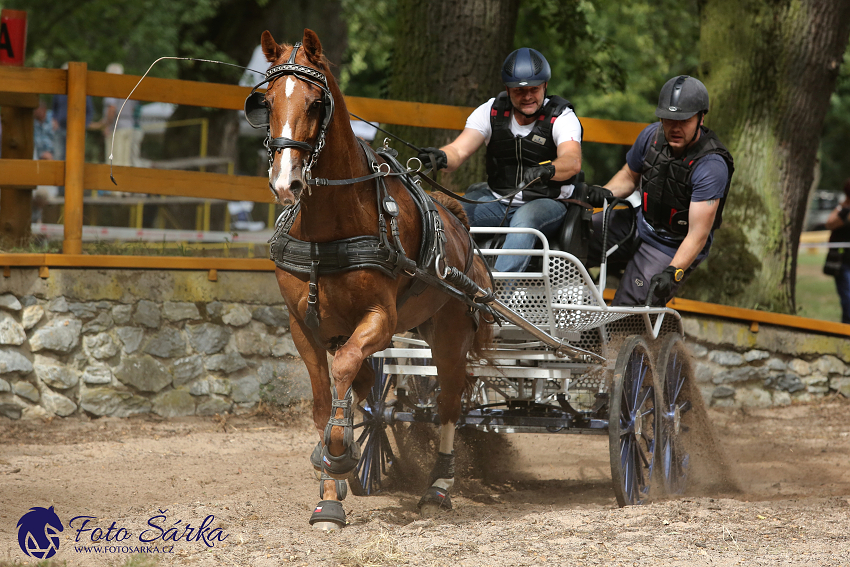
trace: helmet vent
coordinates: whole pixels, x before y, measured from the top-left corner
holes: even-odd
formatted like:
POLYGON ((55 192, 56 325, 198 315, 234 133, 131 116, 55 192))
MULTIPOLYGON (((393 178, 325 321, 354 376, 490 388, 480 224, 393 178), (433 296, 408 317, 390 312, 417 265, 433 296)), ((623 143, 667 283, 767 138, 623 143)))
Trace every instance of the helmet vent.
POLYGON ((503 69, 506 74, 513 77, 518 52, 514 51, 505 61, 503 69))
POLYGON ((534 52, 530 50, 529 56, 530 54, 531 59, 534 69, 534 73, 535 75, 539 74, 542 70, 544 66, 543 60, 534 52))

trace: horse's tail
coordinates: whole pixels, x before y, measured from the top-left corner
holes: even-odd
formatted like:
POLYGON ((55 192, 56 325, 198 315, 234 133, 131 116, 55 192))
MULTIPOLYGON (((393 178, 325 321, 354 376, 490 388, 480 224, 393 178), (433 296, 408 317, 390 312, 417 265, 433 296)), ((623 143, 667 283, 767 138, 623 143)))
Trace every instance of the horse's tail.
MULTIPOLYGON (((493 344, 493 326, 494 322, 489 317, 482 314, 479 318, 479 325, 475 334, 470 354, 479 359, 483 359, 492 364, 493 344)), ((472 270, 472 279, 478 283, 481 287, 488 287, 489 277, 489 272, 484 262, 477 254, 474 258, 472 270)))

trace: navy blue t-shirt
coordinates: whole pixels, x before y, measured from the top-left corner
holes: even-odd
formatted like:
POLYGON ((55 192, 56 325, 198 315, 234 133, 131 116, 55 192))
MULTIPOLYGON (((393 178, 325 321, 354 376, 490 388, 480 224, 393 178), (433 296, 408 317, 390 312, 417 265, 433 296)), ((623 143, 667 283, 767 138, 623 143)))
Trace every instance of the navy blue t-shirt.
MULTIPOLYGON (((700 159, 693 171, 691 179, 693 187, 691 202, 698 202, 723 198, 728 178, 728 167, 723 158, 716 154, 711 154, 700 159)), ((653 229, 644 218, 642 208, 638 210, 637 221, 637 230, 641 240, 664 252, 672 258, 677 251, 680 241, 672 238, 666 237, 653 229)), ((640 133, 635 142, 628 152, 626 158, 629 168, 633 171, 638 173, 642 171, 644 159, 661 123, 657 122, 648 126, 640 133)), ((708 254, 713 238, 713 229, 703 249, 697 257, 699 261, 708 254)))

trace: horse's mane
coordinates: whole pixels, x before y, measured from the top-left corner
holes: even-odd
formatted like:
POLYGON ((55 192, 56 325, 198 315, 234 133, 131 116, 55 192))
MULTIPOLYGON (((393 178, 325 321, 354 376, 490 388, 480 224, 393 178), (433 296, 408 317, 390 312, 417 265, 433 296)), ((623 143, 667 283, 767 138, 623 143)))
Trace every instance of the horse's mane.
POLYGON ((431 199, 441 205, 458 218, 466 229, 469 230, 470 226, 467 214, 460 203, 451 197, 439 192, 435 192, 430 194, 431 199))

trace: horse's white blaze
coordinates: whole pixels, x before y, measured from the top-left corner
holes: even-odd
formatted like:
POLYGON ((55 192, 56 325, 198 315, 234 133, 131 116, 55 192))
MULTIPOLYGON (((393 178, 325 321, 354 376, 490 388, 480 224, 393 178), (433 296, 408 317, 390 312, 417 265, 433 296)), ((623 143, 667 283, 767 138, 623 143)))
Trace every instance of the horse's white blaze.
POLYGON ((439 452, 447 454, 451 454, 453 450, 454 437, 455 433, 455 428, 454 424, 449 423, 441 426, 439 452))
MULTIPOLYGON (((277 177, 274 181, 275 190, 279 195, 290 187, 292 180, 292 162, 291 149, 287 148, 282 151, 279 171, 277 177)), ((291 138, 292 130, 287 120, 281 135, 285 138, 291 138)))
POLYGON ((286 83, 285 90, 285 94, 288 100, 291 95, 296 85, 296 81, 292 77, 288 77, 286 83))

